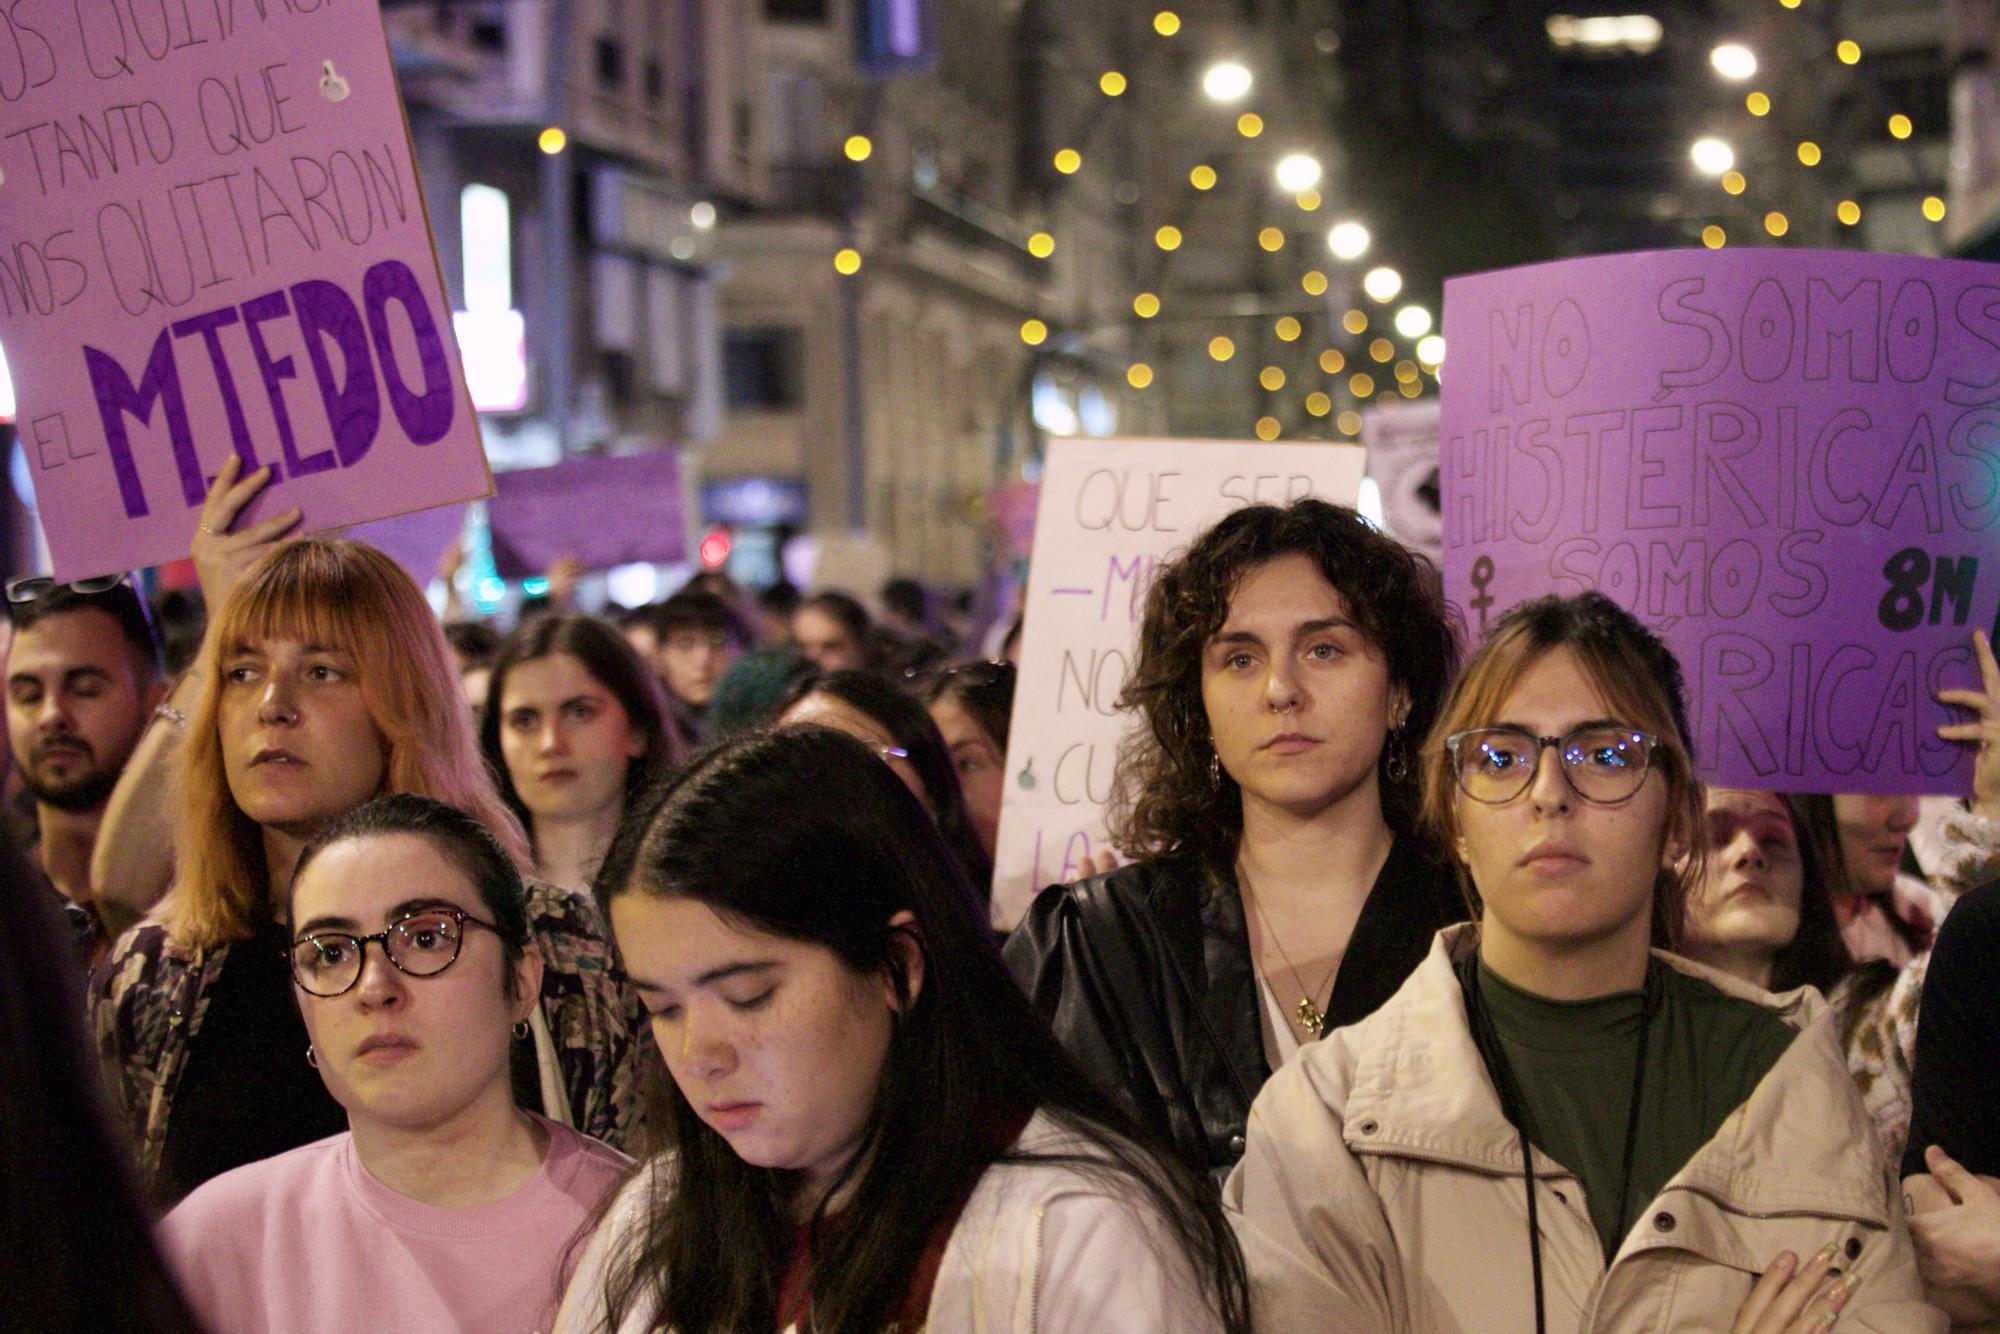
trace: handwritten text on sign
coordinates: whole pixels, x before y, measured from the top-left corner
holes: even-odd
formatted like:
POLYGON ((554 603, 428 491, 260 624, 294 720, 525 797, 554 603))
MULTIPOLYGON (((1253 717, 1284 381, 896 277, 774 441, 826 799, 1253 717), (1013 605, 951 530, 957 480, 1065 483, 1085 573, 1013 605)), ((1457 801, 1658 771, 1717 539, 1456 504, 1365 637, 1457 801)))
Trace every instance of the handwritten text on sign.
POLYGON ((1220 517, 1249 503, 1282 504, 1309 495, 1352 505, 1362 476, 1363 452, 1352 446, 1159 440, 1062 439, 1051 441, 1042 480, 1026 597, 1021 665, 1010 730, 993 899, 995 924, 1011 929, 1041 887, 1075 878, 1081 856, 1106 849, 1102 814, 1110 795, 1118 745, 1135 719, 1117 710, 1154 568, 1183 550, 1220 517))
POLYGON ((1478 632, 1519 600, 1600 588, 1661 632, 1685 668, 1698 763, 1707 779, 1737 786, 1803 791, 1962 792, 1970 788, 1970 756, 1934 733, 1957 713, 1933 699, 1937 688, 1976 684, 1969 638, 1973 627, 2000 629, 2000 269, 1985 264, 1846 252, 1695 251, 1597 257, 1459 279, 1447 284, 1442 458, 1446 588, 1478 632))
POLYGON ((457 357, 378 11, 369 0, 263 0, 239 4, 149 0, 17 0, 0 11, 0 329, 22 402, 20 427, 58 575, 74 577, 183 556, 210 479, 229 450, 275 474, 248 517, 296 506, 317 529, 486 494, 487 476, 457 357))

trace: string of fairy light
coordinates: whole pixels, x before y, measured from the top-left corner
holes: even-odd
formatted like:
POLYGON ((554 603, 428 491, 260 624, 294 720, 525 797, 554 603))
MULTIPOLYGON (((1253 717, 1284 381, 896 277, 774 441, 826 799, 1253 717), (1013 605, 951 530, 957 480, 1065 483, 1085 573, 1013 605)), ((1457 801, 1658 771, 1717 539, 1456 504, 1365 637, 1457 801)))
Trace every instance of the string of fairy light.
MULTIPOLYGON (((1745 196, 1751 187, 1747 176, 1736 167, 1734 151, 1719 137, 1705 136, 1692 143, 1689 153, 1697 170, 1717 179, 1722 191, 1733 197, 1745 196)), ((1725 42, 1711 51, 1711 64, 1720 77, 1733 82, 1749 82, 1760 71, 1755 53, 1740 42, 1725 42)), ((1827 162, 1826 152, 1816 138, 1805 137, 1792 146, 1791 154, 1803 168, 1817 169, 1827 162)), ((1764 235, 1774 242, 1790 234, 1792 221, 1782 207, 1769 207, 1760 219, 1764 235)), ((1859 226, 1864 212, 1859 202, 1850 196, 1839 198, 1833 205, 1833 217, 1844 229, 1859 226)), ((1753 88, 1744 96, 1743 109, 1755 121, 1772 116, 1775 101, 1767 92, 1753 88)), ((1907 142, 1916 129, 1910 116, 1899 109, 1888 111, 1884 126, 1894 141, 1907 142)), ((1833 45, 1832 55, 1843 67, 1859 67, 1864 50, 1853 38, 1842 38, 1833 45)), ((1942 196, 1930 193, 1921 200, 1920 213, 1932 225, 1943 223, 1948 209, 1942 196)), ((1730 242, 1726 228, 1717 223, 1708 223, 1701 232, 1702 245, 1718 250, 1730 242)), ((1797 11, 1804 0, 1776 0, 1782 10, 1797 11)), ((1880 90, 1869 86, 1880 102, 1880 90)))
MULTIPOLYGON (((1446 349, 1428 309, 1414 303, 1389 311, 1403 284, 1397 269, 1379 263, 1364 274, 1359 287, 1378 314, 1361 305, 1349 308, 1333 323, 1347 339, 1342 347, 1335 338, 1313 357, 1297 356, 1292 370, 1271 361, 1256 369, 1255 382, 1267 396, 1293 390, 1295 407, 1350 439, 1361 432, 1361 406, 1421 396, 1437 382, 1446 349), (1326 379, 1311 384, 1313 370, 1326 379)), ((1272 165, 1279 187, 1304 214, 1318 213, 1326 202, 1317 188, 1322 169, 1310 154, 1284 154, 1272 165)), ((1732 197, 1747 195, 1752 185, 1725 141, 1709 135, 1690 146, 1694 165, 1732 197)), ((1356 265, 1371 249, 1373 239, 1363 221, 1346 217, 1327 231, 1327 246, 1336 265, 1356 265)), ((1209 100, 1227 107, 1251 93, 1252 73, 1234 61, 1219 61, 1203 77, 1209 100)), ((1718 76, 1745 83, 1757 73, 1756 57, 1747 47, 1734 42, 1716 46, 1710 57, 1718 76)), ((1171 312, 1167 301, 1149 286, 1131 295, 1133 332, 1171 312)), ((1193 241, 1182 216, 1157 226, 1150 241, 1158 256, 1170 256, 1193 241)), ((1196 161, 1186 169, 1187 185, 1197 198, 1219 187, 1223 175, 1210 161, 1196 161)), ((1131 90, 1131 78, 1123 70, 1105 69, 1095 77, 1096 93, 1113 102, 1131 90)), ((1265 223, 1254 234, 1259 249, 1273 255, 1290 249, 1293 237, 1284 227, 1265 223)), ((1289 347, 1303 341, 1307 328, 1296 315, 1285 312, 1269 326, 1278 342, 1289 347)), ((1072 178, 1088 168, 1080 148, 1064 145, 1053 154, 1050 164, 1059 175, 1072 178)), ((1059 248, 1055 232, 1039 227, 1025 238, 1025 251, 1036 260, 1049 261, 1059 248)), ((1159 383, 1159 373, 1143 356, 1125 366, 1126 384, 1144 392, 1159 383)), ((1791 218, 1774 200, 1761 219, 1764 237, 1780 242, 1791 230, 1791 218)), ((1332 282, 1320 267, 1307 267, 1297 274, 1300 290, 1308 298, 1324 298, 1332 282)), ((1184 29, 1178 12, 1162 8, 1150 20, 1154 40, 1171 41, 1184 29)), ((1018 326, 1021 342, 1039 348, 1057 334, 1042 317, 1029 317, 1018 326)), ((1219 331, 1206 340, 1207 355, 1219 364, 1239 358, 1238 339, 1219 331)), ((1267 128, 1259 112, 1245 109, 1234 117, 1234 133, 1247 142, 1259 139, 1267 128)), ((1803 168, 1819 168, 1827 157, 1819 141, 1805 137, 1791 150, 1803 168)), ((1742 103, 1749 117, 1760 120, 1773 114, 1771 94, 1753 88, 1742 103)), ((848 245, 835 253, 834 268, 845 277, 859 274, 863 262, 860 250, 848 245)), ((1854 198, 1841 198, 1833 205, 1836 222, 1850 228, 1860 224, 1863 209, 1854 198)), ((1266 410, 1251 427, 1258 439, 1276 440, 1285 432, 1277 414, 1266 410)), ((852 134, 842 147, 849 162, 868 161, 874 146, 864 134, 852 134)), ((1894 109, 1885 123, 1892 140, 1907 141, 1915 131, 1910 116, 1894 109)), ((1831 53, 1845 67, 1859 66, 1863 53, 1856 40, 1840 39, 1831 53)), ((1711 221, 1700 233, 1701 244, 1716 250, 1731 242, 1725 227, 1711 221)), ((1921 214, 1932 224, 1944 221, 1944 199, 1929 194, 1921 201, 1921 214)), ((1785 10, 1798 10, 1804 0, 1775 0, 1785 10)), ((1223 317, 1240 334, 1244 315, 1223 317)), ((1241 239, 1209 236, 1204 241, 1233 243, 1241 239)))
MULTIPOLYGON (((1349 340, 1345 346, 1327 345, 1314 356, 1299 356, 1292 372, 1272 361, 1255 370, 1255 384, 1270 396, 1292 388, 1296 406, 1311 420, 1331 420, 1332 429, 1351 439, 1361 431, 1360 407, 1372 401, 1419 398, 1437 380, 1445 349, 1430 311, 1419 304, 1373 316, 1361 305, 1347 309, 1334 324, 1349 340), (1310 384, 1313 370, 1325 378, 1324 384, 1310 384), (1390 330, 1410 346, 1400 348, 1390 330)), ((1280 156, 1273 166, 1279 188, 1303 214, 1318 213, 1326 202, 1317 188, 1322 168, 1308 153, 1294 152, 1280 156)), ((1253 75, 1238 63, 1223 60, 1208 70, 1203 85, 1211 100, 1225 106, 1242 100, 1251 90, 1253 75)), ((1327 231, 1327 246, 1335 263, 1354 264, 1371 250, 1372 238, 1363 221, 1345 217, 1327 231)), ((1360 289, 1372 305, 1387 308, 1401 292, 1402 278, 1396 269, 1379 263, 1361 276, 1360 289)), ((1168 302, 1149 285, 1133 293, 1129 303, 1135 331, 1170 311, 1168 302)), ((1170 256, 1192 242, 1183 217, 1157 226, 1150 241, 1157 255, 1170 256)), ((1222 173, 1208 160, 1189 165, 1185 179, 1197 197, 1221 185, 1222 173)), ((1307 326, 1296 314, 1282 313, 1270 325, 1272 335, 1286 347, 1302 343, 1307 326)), ((1131 89, 1131 77, 1117 68, 1097 73, 1095 91, 1108 101, 1123 97, 1131 89)), ((1153 365, 1141 356, 1125 366, 1124 381, 1135 391, 1151 390, 1160 379, 1153 365)), ((1267 255, 1290 249, 1293 237, 1283 227, 1266 224, 1257 229, 1254 242, 1267 255)), ((1052 231, 1040 227, 1028 234, 1023 246, 1031 257, 1045 262, 1055 255, 1059 241, 1052 231)), ((1060 176, 1073 177, 1087 169, 1080 149, 1065 145, 1052 154, 1051 165, 1060 176)), ((1307 298, 1322 298, 1332 283, 1323 268, 1307 267, 1297 274, 1299 289, 1307 298)), ((1154 40, 1173 40, 1184 30, 1178 12, 1160 8, 1150 20, 1154 40)), ((1219 364, 1238 360, 1238 341, 1228 333, 1216 333, 1207 340, 1206 355, 1219 364)), ((1029 317, 1018 326, 1021 342, 1039 348, 1057 333, 1042 317, 1029 317)), ((1234 133, 1247 142, 1259 139, 1267 129, 1261 114, 1246 109, 1234 116, 1234 133)), ((849 278, 861 272, 864 257, 854 246, 843 246, 832 258, 836 271, 849 278)), ((842 152, 851 163, 865 163, 875 150, 871 139, 858 132, 846 138, 842 152)), ((1285 428, 1275 413, 1267 410, 1252 423, 1252 433, 1266 441, 1279 439, 1285 428)), ((1246 317, 1232 314, 1224 319, 1237 333, 1246 317)))

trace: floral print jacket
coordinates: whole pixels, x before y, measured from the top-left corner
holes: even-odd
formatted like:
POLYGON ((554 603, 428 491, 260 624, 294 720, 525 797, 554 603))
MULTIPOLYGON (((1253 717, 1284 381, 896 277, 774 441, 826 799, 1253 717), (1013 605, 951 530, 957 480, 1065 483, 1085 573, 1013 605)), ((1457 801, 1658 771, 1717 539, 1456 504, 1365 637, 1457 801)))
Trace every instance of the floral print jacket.
MULTIPOLYGON (((603 917, 589 896, 533 880, 526 885, 529 926, 545 962, 539 1011, 531 1022, 546 1115, 627 1152, 644 1153, 639 1124, 643 1071, 660 1062, 636 994, 616 964, 603 917)), ((164 923, 149 919, 123 934, 91 981, 90 1019, 116 1108, 132 1134, 143 1176, 150 1184, 160 1167, 177 1084, 206 1014, 207 1002, 232 946, 184 949, 172 942, 164 923)))
MULTIPOLYGON (((1911 1071, 1921 992, 1930 956, 1927 950, 1897 972, 1892 982, 1857 1001, 1854 974, 1835 987, 1829 1001, 1840 1017, 1840 1030, 1850 1071, 1874 1122, 1886 1159, 1893 1169, 1900 1163, 1911 1122, 1911 1071)), ((1952 904, 1965 892, 2000 877, 2000 820, 1989 819, 1958 809, 1942 821, 1943 860, 1934 870, 1932 885, 1952 904)))

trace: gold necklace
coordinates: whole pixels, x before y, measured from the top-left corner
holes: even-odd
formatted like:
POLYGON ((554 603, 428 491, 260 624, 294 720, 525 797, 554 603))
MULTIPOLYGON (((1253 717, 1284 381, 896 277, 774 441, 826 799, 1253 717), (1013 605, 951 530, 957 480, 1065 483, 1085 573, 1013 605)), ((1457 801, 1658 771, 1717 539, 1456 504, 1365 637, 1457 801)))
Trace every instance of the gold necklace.
MULTIPOLYGON (((1239 863, 1237 874, 1244 896, 1263 928, 1265 935, 1277 949, 1295 985, 1303 995, 1291 1012, 1293 1019, 1309 1037, 1318 1037, 1326 1016, 1314 999, 1321 989, 1328 989, 1338 971, 1339 961, 1337 957, 1320 987, 1307 990, 1297 967, 1292 962, 1257 901, 1249 879, 1239 863)), ((1266 971, 1263 976, 1268 985, 1269 975, 1266 971)))

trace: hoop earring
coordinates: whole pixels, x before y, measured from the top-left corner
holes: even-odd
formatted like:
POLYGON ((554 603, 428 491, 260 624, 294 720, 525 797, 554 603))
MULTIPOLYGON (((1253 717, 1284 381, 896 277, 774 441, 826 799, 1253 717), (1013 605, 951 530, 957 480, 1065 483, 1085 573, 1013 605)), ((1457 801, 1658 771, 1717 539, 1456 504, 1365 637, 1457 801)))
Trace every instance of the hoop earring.
POLYGON ((517 1041, 526 1041, 530 1036, 530 1027, 526 1019, 515 1023, 512 1027, 512 1036, 517 1041))
POLYGON ((1399 784, 1408 780, 1410 774, 1408 758, 1404 752, 1402 728, 1400 726, 1390 732, 1386 742, 1387 757, 1384 765, 1386 777, 1393 783, 1399 784))
POLYGON ((318 1068, 318 1062, 316 1052, 312 1044, 308 1044, 305 1054, 305 1058, 308 1065, 316 1069, 318 1068))

